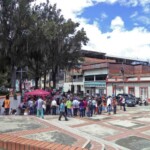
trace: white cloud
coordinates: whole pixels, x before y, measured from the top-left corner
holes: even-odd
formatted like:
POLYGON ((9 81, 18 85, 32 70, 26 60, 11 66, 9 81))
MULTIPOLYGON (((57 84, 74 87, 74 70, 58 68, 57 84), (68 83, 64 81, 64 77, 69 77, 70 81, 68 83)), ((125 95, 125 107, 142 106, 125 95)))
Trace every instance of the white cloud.
POLYGON ((117 16, 116 18, 111 21, 111 29, 115 30, 119 30, 123 29, 124 25, 124 22, 121 17, 117 16))
MULTIPOLYGON (((78 19, 77 14, 79 14, 87 7, 95 5, 95 3, 100 2, 106 2, 112 4, 116 3, 117 2, 128 2, 126 1, 128 0, 52 0, 50 1, 52 4, 57 3, 58 8, 62 9, 62 14, 63 14, 65 18, 70 18, 74 20, 75 21, 80 22, 81 27, 85 27, 84 28, 90 40, 86 47, 85 45, 82 49, 85 49, 104 52, 111 55, 122 56, 136 58, 141 58, 145 59, 149 58, 150 44, 150 32, 148 32, 145 28, 141 27, 136 27, 132 30, 131 31, 127 31, 124 27, 124 22, 121 17, 117 16, 111 22, 111 26, 109 27, 113 30, 111 32, 103 33, 102 32, 99 27, 99 23, 95 21, 93 24, 88 24, 88 20, 84 18, 79 18, 78 19)), ((144 6, 145 8, 146 4, 150 3, 149 0, 133 0, 129 1, 129 0, 128 1, 129 2, 135 5, 137 1, 143 8, 144 6)), ((136 12, 133 16, 133 17, 136 16, 136 12)))
POLYGON ((100 16, 101 20, 107 19, 105 18, 108 18, 108 15, 104 12, 103 13, 102 12, 100 16))
POLYGON ((142 22, 143 24, 150 25, 150 18, 145 16, 140 16, 135 20, 142 22))
POLYGON ((131 14, 130 18, 133 18, 137 16, 138 14, 138 12, 136 11, 132 14, 131 14))

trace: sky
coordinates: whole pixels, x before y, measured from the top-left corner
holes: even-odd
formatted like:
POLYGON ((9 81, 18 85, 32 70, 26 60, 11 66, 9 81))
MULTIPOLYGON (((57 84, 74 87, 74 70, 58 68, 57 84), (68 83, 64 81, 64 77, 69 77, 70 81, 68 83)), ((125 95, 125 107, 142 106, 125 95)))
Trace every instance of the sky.
MULTIPOLYGON (((110 56, 115 56, 127 58, 132 58, 140 60, 149 60, 150 58, 150 4, 150 0, 50 0, 50 4, 57 4, 57 8, 61 10, 62 15, 67 19, 71 18, 74 22, 79 22, 81 28, 83 27, 86 32, 89 41, 86 46, 83 46, 82 49, 101 52, 105 53, 110 56)), ((46 0, 36 0, 40 3, 46 0)))

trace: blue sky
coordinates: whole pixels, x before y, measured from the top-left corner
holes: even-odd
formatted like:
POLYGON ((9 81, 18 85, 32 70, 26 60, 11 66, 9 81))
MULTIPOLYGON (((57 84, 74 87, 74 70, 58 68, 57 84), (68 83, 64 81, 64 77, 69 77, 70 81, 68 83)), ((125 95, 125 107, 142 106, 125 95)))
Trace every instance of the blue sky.
MULTIPOLYGON (((83 49, 91 50, 95 51, 104 52, 108 55, 138 59, 146 59, 144 60, 150 59, 150 53, 149 55, 150 47, 150 0, 50 0, 51 5, 52 4, 56 3, 58 8, 62 9, 62 13, 66 19, 70 18, 75 21, 80 23, 80 27, 84 27, 88 37, 90 40, 87 45, 88 46, 83 46, 83 49)), ((40 2, 45 0, 36 0, 40 2)))
POLYGON ((145 13, 143 12, 143 8, 142 6, 130 7, 121 5, 118 3, 116 3, 112 5, 105 3, 99 3, 95 5, 87 8, 82 12, 83 13, 77 16, 79 17, 83 17, 87 19, 89 19, 89 24, 93 24, 93 23, 96 19, 99 23, 99 28, 100 26, 101 30, 103 33, 108 31, 110 30, 111 20, 117 16, 119 16, 123 19, 125 24, 125 28, 128 30, 132 30, 135 27, 140 26, 138 27, 142 26, 146 27, 150 32, 150 13, 145 13), (147 18, 148 22, 147 24, 146 20, 147 18))

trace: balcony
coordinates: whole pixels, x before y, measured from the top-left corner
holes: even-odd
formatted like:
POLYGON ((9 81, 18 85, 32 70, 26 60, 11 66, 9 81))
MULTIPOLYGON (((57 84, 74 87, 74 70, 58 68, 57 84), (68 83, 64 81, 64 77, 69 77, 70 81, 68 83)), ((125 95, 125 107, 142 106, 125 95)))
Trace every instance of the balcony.
POLYGON ((108 63, 100 63, 98 64, 86 65, 82 67, 82 70, 89 70, 103 68, 108 68, 108 63))

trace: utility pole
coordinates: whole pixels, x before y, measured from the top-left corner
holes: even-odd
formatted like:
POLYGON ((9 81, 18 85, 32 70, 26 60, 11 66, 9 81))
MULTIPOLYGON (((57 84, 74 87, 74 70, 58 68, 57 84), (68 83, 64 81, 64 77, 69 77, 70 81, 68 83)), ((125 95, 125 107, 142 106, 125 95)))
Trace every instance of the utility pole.
POLYGON ((125 92, 124 87, 125 89, 124 77, 124 65, 122 61, 122 63, 121 72, 123 80, 123 94, 125 92))

